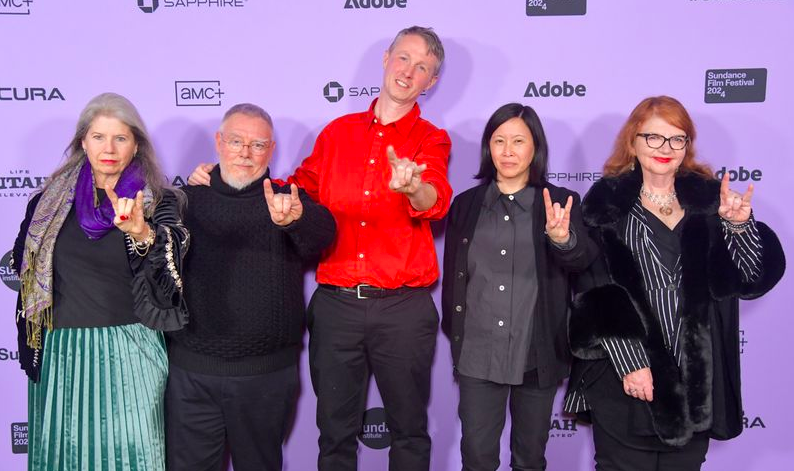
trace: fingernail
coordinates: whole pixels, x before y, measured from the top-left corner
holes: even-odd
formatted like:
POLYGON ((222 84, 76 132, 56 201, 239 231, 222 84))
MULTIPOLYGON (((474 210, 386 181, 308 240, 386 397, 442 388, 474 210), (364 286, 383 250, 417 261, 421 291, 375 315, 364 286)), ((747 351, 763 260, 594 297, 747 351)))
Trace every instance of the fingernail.
POLYGON ((129 216, 125 215, 120 215, 119 218, 121 221, 125 221, 129 219, 129 216))

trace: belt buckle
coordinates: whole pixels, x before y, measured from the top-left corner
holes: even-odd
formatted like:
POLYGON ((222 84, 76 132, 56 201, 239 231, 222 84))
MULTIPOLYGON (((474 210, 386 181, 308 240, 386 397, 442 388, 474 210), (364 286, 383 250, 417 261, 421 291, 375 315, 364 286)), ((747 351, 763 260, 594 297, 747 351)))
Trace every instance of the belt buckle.
POLYGON ((356 291, 357 299, 369 299, 369 297, 365 296, 364 297, 361 293, 361 287, 370 287, 370 285, 364 284, 358 284, 360 285, 356 285, 356 291))

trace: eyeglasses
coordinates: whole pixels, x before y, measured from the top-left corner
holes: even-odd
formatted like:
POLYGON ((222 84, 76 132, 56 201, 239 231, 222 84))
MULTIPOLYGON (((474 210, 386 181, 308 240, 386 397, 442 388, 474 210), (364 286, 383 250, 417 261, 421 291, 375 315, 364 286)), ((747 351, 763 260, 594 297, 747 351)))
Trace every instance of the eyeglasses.
POLYGON ((273 141, 269 140, 260 141, 260 140, 253 141, 248 144, 245 144, 243 139, 239 136, 233 135, 228 136, 228 138, 221 132, 221 139, 225 142, 229 149, 235 152, 241 152, 244 147, 248 147, 252 155, 260 155, 265 153, 267 149, 271 147, 273 141))
POLYGON ((638 133, 636 137, 641 137, 645 138, 646 144, 653 149, 660 149, 667 141, 672 150, 681 150, 687 147, 689 141, 689 137, 680 135, 667 138, 661 135, 652 133, 638 133))

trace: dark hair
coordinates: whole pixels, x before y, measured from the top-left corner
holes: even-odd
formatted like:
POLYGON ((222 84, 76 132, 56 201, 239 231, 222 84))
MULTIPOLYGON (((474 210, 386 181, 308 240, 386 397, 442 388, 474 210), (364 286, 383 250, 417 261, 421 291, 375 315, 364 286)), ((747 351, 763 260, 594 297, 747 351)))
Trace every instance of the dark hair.
POLYGON ((513 118, 521 118, 529 129, 533 140, 535 150, 533 158, 529 168, 529 175, 528 186, 541 186, 545 184, 548 158, 548 143, 539 117, 531 107, 516 103, 510 103, 502 106, 493 113, 486 125, 483 133, 481 147, 481 160, 479 172, 474 177, 485 183, 490 183, 496 179, 496 168, 493 162, 490 147, 490 139, 497 128, 507 121, 513 118))

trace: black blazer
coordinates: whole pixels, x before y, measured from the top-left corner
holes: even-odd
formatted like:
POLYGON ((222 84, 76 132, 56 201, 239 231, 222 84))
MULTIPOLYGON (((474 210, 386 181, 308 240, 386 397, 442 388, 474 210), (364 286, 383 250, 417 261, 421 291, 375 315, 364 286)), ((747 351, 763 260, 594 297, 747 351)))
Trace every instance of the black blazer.
MULTIPOLYGON (((582 220, 578 193, 546 183, 553 201, 564 205, 569 195, 574 198, 571 214, 571 230, 576 234, 577 242, 573 250, 565 251, 555 247, 544 233, 546 219, 541 187, 536 192, 533 207, 533 237, 535 248, 538 279, 538 298, 535 306, 532 345, 537 354, 538 379, 540 387, 550 387, 568 375, 571 355, 567 338, 567 320, 570 298, 569 273, 583 271, 598 255, 598 248, 589 237, 582 220)), ((468 278, 467 274, 468 248, 473 237, 488 184, 482 184, 460 194, 453 201, 448 215, 445 243, 442 286, 442 329, 450 338, 453 362, 457 366, 465 334, 464 328, 467 309, 466 302, 468 278)))

